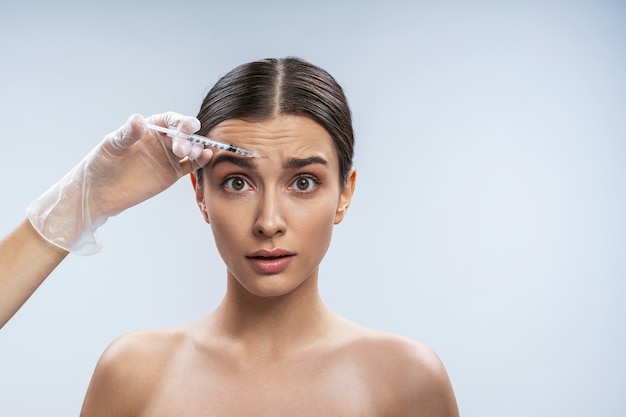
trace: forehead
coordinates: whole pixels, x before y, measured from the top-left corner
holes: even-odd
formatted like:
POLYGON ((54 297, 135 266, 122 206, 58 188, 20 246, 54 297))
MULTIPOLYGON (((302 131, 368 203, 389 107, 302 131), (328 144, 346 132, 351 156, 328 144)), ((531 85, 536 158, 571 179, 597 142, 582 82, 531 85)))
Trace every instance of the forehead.
POLYGON ((208 132, 208 136, 219 141, 229 143, 252 150, 271 160, 283 160, 291 158, 303 158, 315 156, 320 156, 327 160, 330 166, 338 166, 338 159, 333 141, 329 133, 318 123, 308 117, 295 115, 282 115, 264 121, 252 122, 236 119, 229 119, 218 124, 208 132))

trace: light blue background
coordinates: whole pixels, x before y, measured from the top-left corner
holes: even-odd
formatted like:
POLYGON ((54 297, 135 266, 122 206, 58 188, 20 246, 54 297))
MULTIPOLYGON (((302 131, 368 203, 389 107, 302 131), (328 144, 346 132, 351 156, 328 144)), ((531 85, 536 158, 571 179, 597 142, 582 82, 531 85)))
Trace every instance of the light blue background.
MULTIPOLYGON (((626 6, 612 1, 419 2, 319 1, 289 4, 278 1, 52 2, 3 1, 0 7, 0 125, 2 129, 0 181, 2 200, 0 230, 3 236, 23 219, 25 206, 62 176, 107 133, 120 125, 133 113, 151 114, 171 110, 195 115, 205 92, 219 77, 238 64, 270 56, 298 55, 328 69, 344 87, 354 112, 359 176, 356 196, 346 221, 336 228, 335 240, 322 268, 321 290, 328 305, 354 322, 421 340, 436 350, 447 366, 463 416, 616 416, 626 414, 625 304, 626 288, 626 6)), ((0 333, 0 416, 77 416, 95 363, 106 346, 117 336, 138 328, 177 326, 209 312, 224 293, 224 268, 196 206, 188 180, 184 179, 167 192, 112 219, 101 229, 106 251, 88 258, 70 256, 0 333)))

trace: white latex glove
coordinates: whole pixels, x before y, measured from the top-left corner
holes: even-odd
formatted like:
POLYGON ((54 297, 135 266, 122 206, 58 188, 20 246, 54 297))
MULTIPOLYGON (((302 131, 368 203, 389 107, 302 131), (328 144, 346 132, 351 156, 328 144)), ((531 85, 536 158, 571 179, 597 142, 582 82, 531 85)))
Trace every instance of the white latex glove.
POLYGON ((132 115, 123 126, 111 133, 74 168, 56 184, 32 203, 27 210, 28 218, 35 228, 46 240, 59 247, 79 255, 89 255, 100 251, 102 247, 96 235, 96 229, 106 222, 108 218, 161 192, 169 187, 181 177, 207 164, 214 153, 202 145, 179 138, 171 138, 164 134, 146 129, 146 122, 177 129, 185 133, 193 133, 200 129, 200 122, 195 118, 170 112, 149 117, 146 121, 141 115, 132 115))

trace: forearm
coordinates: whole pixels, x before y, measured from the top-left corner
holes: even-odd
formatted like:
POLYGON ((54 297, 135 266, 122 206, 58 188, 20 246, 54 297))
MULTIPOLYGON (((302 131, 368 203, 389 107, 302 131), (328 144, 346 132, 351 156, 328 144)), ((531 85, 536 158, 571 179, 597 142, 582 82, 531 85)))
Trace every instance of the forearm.
POLYGON ((123 126, 108 135, 66 175, 41 196, 32 202, 27 209, 27 220, 0 242, 0 329, 10 319, 69 252, 79 255, 89 255, 102 249, 95 230, 109 218, 165 190, 181 177, 206 165, 212 157, 212 151, 199 144, 190 142, 183 138, 171 138, 166 135, 146 130, 146 122, 178 129, 184 133, 193 133, 200 128, 199 120, 172 112, 151 116, 147 121, 140 115, 131 116, 123 126))
POLYGON ((67 256, 68 252, 49 243, 33 228, 29 221, 25 220, 5 238, 0 241, 0 329, 12 317, 60 262, 67 256))

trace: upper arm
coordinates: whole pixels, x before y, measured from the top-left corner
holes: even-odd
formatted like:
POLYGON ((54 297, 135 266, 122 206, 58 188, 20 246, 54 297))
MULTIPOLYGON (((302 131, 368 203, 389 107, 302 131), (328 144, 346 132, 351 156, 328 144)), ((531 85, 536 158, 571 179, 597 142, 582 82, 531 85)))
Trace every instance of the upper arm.
POLYGON ((459 413, 451 384, 446 371, 440 359, 431 349, 417 342, 396 336, 387 336, 379 339, 375 344, 377 348, 370 351, 376 355, 370 358, 369 364, 376 364, 369 369, 374 373, 369 375, 374 387, 374 394, 379 398, 382 411, 385 415, 424 417, 458 417, 459 413))
POLYGON ((142 406, 149 397, 155 380, 155 370, 149 364, 156 362, 149 359, 151 355, 147 351, 148 345, 145 335, 131 334, 122 337, 113 342, 105 351, 100 358, 95 369, 86 394, 81 412, 81 417, 91 417, 110 416, 121 417, 138 415, 142 406))
POLYGON ((458 417, 459 413, 453 389, 447 373, 443 364, 437 355, 429 348, 420 344, 413 344, 400 357, 402 369, 399 381, 403 381, 404 389, 402 390, 404 397, 400 404, 405 408, 400 415, 415 416, 458 417))

